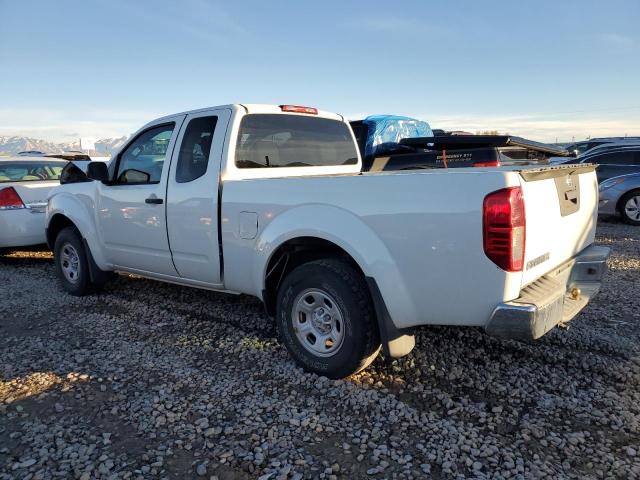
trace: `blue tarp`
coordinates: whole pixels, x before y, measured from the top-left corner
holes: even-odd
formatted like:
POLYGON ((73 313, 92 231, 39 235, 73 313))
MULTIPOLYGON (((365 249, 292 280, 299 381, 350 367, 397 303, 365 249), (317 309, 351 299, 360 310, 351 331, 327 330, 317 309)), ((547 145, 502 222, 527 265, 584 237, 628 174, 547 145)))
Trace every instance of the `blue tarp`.
POLYGON ((405 138, 429 137, 433 136, 431 128, 427 122, 408 117, 392 115, 372 115, 364 118, 363 123, 367 125, 369 130, 365 148, 365 157, 384 155, 386 152, 397 148, 399 140, 405 138))

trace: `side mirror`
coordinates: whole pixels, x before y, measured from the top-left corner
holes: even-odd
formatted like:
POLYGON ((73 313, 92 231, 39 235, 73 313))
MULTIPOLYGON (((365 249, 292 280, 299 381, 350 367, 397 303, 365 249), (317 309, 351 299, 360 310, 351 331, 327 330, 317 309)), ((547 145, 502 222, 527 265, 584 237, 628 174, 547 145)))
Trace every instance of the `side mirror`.
POLYGON ((92 180, 99 181, 106 184, 109 180, 109 176, 108 169, 106 163, 98 161, 93 161, 88 164, 87 169, 87 177, 92 180))

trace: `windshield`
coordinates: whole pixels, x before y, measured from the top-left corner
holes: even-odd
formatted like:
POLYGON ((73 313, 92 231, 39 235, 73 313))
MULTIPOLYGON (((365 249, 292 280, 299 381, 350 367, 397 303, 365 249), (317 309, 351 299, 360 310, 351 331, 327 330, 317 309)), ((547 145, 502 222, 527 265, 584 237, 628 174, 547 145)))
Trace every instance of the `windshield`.
POLYGON ((59 180, 61 172, 64 166, 64 162, 28 161, 10 162, 0 161, 0 183, 15 182, 42 181, 54 181, 59 180))

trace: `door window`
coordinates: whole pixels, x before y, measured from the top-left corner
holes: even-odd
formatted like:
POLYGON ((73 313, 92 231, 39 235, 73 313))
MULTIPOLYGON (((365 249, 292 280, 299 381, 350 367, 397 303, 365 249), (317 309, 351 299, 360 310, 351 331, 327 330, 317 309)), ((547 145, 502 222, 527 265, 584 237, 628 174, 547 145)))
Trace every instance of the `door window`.
POLYGON ((167 150, 175 124, 171 123, 151 128, 141 133, 120 155, 116 179, 116 184, 136 184, 159 183, 167 153, 167 150))
POLYGON ((192 119, 187 126, 184 135, 180 149, 176 171, 176 182, 180 183, 184 183, 192 181, 202 176, 206 173, 213 137, 218 117, 216 116, 209 116, 192 119))
POLYGON ((615 152, 609 153, 594 157, 592 160, 595 163, 606 165, 633 165, 633 153, 630 151, 623 152, 615 152))

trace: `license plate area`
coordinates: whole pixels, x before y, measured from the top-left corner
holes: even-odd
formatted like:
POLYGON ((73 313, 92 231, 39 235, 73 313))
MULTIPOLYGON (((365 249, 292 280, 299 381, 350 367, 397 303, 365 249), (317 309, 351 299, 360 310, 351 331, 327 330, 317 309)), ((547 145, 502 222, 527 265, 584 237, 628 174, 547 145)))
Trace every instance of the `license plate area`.
POLYGON ((568 174, 556 177, 554 179, 559 202, 561 216, 564 217, 572 214, 579 210, 580 206, 580 192, 579 175, 575 172, 570 172, 568 174))

